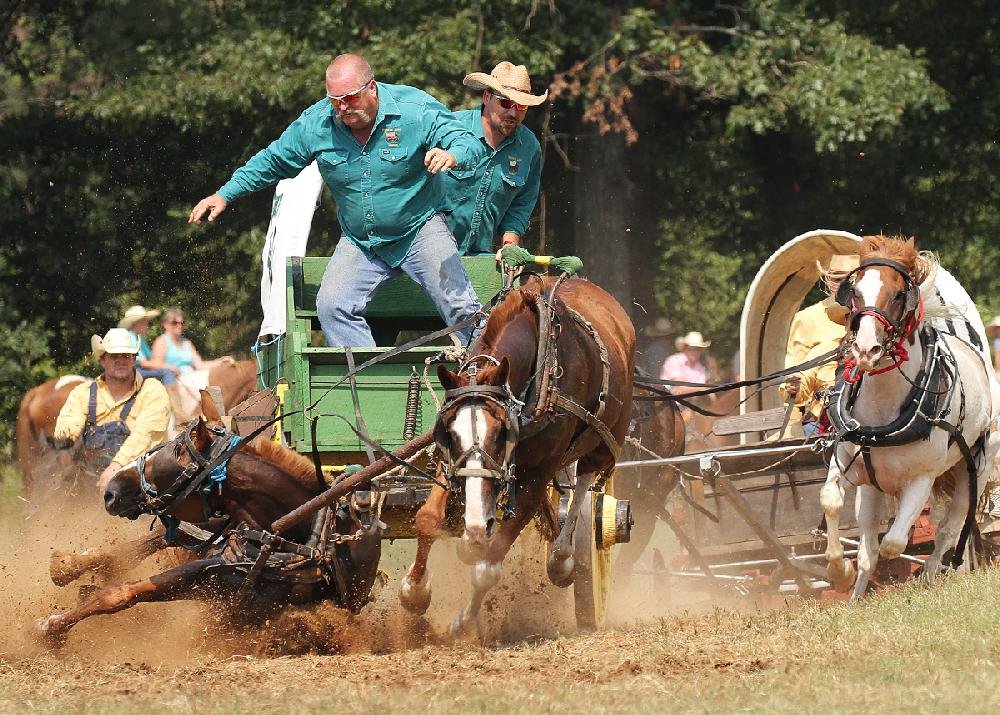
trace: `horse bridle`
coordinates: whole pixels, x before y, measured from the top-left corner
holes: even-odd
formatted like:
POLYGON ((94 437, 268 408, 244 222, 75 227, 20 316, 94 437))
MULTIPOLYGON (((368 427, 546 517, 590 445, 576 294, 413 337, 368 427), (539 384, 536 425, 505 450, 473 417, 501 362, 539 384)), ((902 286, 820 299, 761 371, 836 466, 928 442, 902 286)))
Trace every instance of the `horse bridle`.
MULTIPOLYGON (((849 332, 856 332, 861 318, 867 315, 872 317, 885 328, 886 338, 882 345, 886 356, 893 361, 889 366, 870 371, 872 375, 883 373, 898 367, 910 358, 904 344, 914 333, 923 317, 923 303, 918 285, 905 265, 890 259, 879 257, 873 257, 862 260, 858 267, 848 273, 840 284, 835 295, 836 302, 849 310, 847 325, 849 332), (870 266, 883 266, 891 268, 901 276, 906 287, 906 292, 903 310, 898 321, 881 309, 873 305, 858 306, 855 299, 856 293, 852 277, 870 266)), ((852 383, 860 379, 856 362, 849 357, 845 362, 845 378, 852 383)))
POLYGON ((513 457, 519 435, 519 403, 514 397, 508 386, 481 385, 476 382, 477 371, 476 362, 489 361, 499 366, 497 359, 487 355, 478 355, 465 362, 459 370, 469 376, 470 384, 446 391, 440 414, 443 415, 467 402, 473 403, 472 444, 456 458, 451 457, 450 442, 442 421, 438 421, 438 431, 435 437, 444 459, 443 466, 448 483, 455 492, 462 488, 461 480, 468 477, 478 477, 496 480, 512 489, 515 478, 513 457), (487 452, 480 440, 476 427, 477 413, 482 407, 474 403, 482 401, 494 403, 502 409, 504 417, 505 437, 503 455, 500 462, 487 452), (484 467, 467 467, 468 460, 477 456, 484 467))
MULTIPOLYGON (((142 512, 162 517, 167 514, 197 489, 203 489, 207 480, 210 488, 212 484, 220 484, 225 478, 225 471, 227 463, 244 442, 240 437, 220 427, 206 426, 208 431, 218 437, 210 443, 207 454, 202 454, 195 446, 192 436, 200 421, 197 417, 189 423, 175 439, 146 452, 137 459, 136 464, 140 485, 145 501, 140 507, 142 512), (183 446, 193 461, 182 469, 170 487, 161 493, 147 478, 145 472, 147 461, 165 447, 179 443, 183 446)), ((203 493, 207 511, 207 494, 203 493)), ((174 457, 173 462, 179 467, 179 461, 174 457)))

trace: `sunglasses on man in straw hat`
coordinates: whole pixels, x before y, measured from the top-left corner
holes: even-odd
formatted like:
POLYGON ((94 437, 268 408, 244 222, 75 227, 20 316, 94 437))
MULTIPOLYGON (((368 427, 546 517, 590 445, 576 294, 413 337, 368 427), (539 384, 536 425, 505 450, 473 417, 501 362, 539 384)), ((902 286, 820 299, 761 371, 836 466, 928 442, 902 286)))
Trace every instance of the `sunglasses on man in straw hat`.
POLYGON ((469 74, 463 80, 463 84, 473 89, 489 91, 501 104, 506 109, 513 107, 520 111, 527 109, 527 107, 541 105, 547 98, 548 90, 541 95, 531 95, 531 81, 525 65, 514 65, 507 61, 501 61, 490 74, 479 72, 469 74))
POLYGON ((129 331, 123 328, 111 328, 102 339, 99 335, 92 335, 91 342, 92 351, 96 359, 100 360, 105 354, 123 354, 136 355, 139 351, 139 346, 129 331))
POLYGON ((148 310, 140 305, 134 305, 127 309, 123 317, 119 322, 117 327, 127 329, 131 329, 134 324, 142 320, 150 320, 160 315, 161 311, 157 310, 148 310))

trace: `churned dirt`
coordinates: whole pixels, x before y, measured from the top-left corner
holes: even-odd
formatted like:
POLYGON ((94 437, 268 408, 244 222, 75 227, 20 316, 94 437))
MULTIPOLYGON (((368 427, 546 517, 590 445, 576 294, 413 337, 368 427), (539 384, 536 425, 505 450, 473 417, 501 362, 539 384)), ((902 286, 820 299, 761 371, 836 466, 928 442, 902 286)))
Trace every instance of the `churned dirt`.
MULTIPOLYGON (((555 667, 572 663, 569 679, 591 682, 633 675, 642 669, 635 658, 635 624, 677 610, 678 603, 657 592, 651 577, 637 577, 614 599, 611 620, 614 631, 578 637, 572 611, 572 589, 554 589, 545 578, 543 544, 532 526, 505 562, 503 579, 484 605, 483 630, 487 643, 484 647, 474 633, 454 641, 446 635, 448 624, 469 598, 468 569, 457 560, 453 540, 437 544, 431 560, 433 602, 426 617, 414 617, 399 608, 396 592, 416 544, 408 541, 386 542, 382 563, 387 582, 373 603, 356 616, 325 603, 287 609, 261 626, 235 628, 220 604, 187 601, 141 604, 120 613, 85 620, 72 629, 63 648, 51 651, 37 636, 36 620, 72 607, 107 582, 105 577, 89 576, 61 588, 49 580, 49 559, 54 549, 84 551, 121 543, 147 534, 149 519, 132 522, 111 518, 86 498, 88 491, 44 509, 32 510, 9 484, 0 508, 0 571, 4 602, 0 615, 0 709, 65 704, 75 707, 96 701, 130 709, 126 695, 141 693, 157 702, 167 693, 197 692, 200 697, 231 691, 273 699, 303 672, 356 686, 424 684, 440 687, 485 686, 501 675, 529 687, 542 687, 555 667)), ((152 557, 135 570, 112 579, 112 584, 170 568, 176 561, 167 553, 152 557)))

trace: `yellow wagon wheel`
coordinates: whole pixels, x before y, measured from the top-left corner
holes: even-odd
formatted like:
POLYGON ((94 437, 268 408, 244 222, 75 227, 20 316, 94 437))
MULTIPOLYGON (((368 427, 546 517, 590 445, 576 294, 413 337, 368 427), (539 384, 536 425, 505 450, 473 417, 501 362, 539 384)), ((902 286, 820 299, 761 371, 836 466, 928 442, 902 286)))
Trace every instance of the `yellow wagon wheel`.
MULTIPOLYGON (((588 492, 578 518, 574 540, 574 606, 577 626, 582 631, 600 630, 605 627, 610 596, 612 572, 612 548, 614 544, 628 541, 631 524, 630 506, 627 500, 616 500, 613 495, 613 480, 608 480, 602 492, 588 492)), ((549 490, 561 522, 573 495, 568 491, 561 495, 554 490, 549 490)), ((547 545, 547 557, 552 545, 547 545)))

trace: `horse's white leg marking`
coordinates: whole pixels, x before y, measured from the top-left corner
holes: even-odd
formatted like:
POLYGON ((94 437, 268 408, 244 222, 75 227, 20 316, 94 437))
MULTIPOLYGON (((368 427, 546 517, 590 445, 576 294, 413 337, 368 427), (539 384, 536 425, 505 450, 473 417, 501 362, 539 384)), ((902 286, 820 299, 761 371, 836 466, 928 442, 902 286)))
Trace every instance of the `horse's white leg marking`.
POLYGON ((412 581, 410 576, 411 566, 401 581, 399 595, 400 602, 408 612, 419 614, 425 613, 431 601, 431 593, 430 571, 426 569, 421 579, 417 581, 412 581))
POLYGON ((925 474, 914 478, 903 486, 899 495, 899 504, 895 521, 890 529, 883 539, 879 551, 882 558, 896 558, 903 552, 908 541, 909 533, 930 495, 932 483, 932 477, 925 474))
POLYGON ((820 501, 825 515, 827 538, 826 557, 828 562, 827 573, 835 590, 846 591, 854 579, 853 569, 849 561, 844 560, 844 552, 839 535, 839 521, 844 502, 843 477, 835 459, 833 459, 829 468, 826 482, 820 491, 820 501))
POLYGON ((869 485, 861 485, 856 489, 855 502, 855 513, 860 535, 857 562, 858 570, 851 601, 856 601, 865 595, 870 578, 878 561, 878 531, 883 494, 874 487, 869 485))
POLYGON ((500 580, 502 573, 502 564, 498 562, 491 562, 482 560, 477 562, 472 568, 471 581, 473 593, 469 603, 454 619, 450 628, 450 635, 456 636, 468 627, 472 622, 477 622, 481 607, 486 595, 500 580))
POLYGON ((965 519, 968 507, 968 474, 963 460, 949 470, 954 477, 955 490, 947 509, 938 524, 934 541, 935 545, 932 553, 925 563, 923 577, 932 583, 939 573, 944 554, 948 549, 955 545, 965 519))

